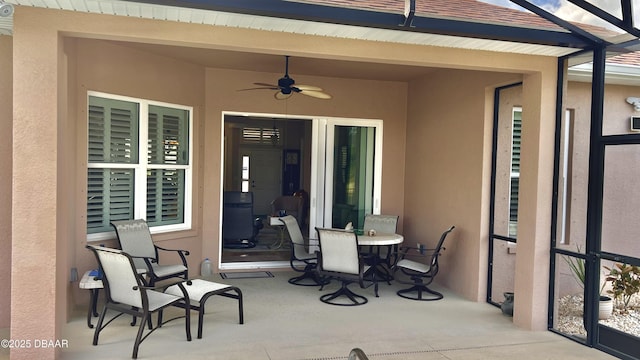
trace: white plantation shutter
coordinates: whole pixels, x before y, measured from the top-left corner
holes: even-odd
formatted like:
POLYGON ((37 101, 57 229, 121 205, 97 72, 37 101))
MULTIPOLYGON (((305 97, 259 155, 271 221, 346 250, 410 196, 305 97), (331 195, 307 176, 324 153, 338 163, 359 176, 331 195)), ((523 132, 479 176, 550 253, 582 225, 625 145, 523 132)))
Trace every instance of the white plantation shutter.
POLYGON ((519 190, 520 160, 522 124, 522 110, 519 108, 514 108, 513 112, 512 135, 512 149, 511 164, 510 187, 510 196, 509 219, 511 223, 517 223, 517 219, 519 190))
MULTIPOLYGON (((149 106, 148 127, 148 157, 149 167, 153 168, 160 165, 188 165, 188 112, 184 110, 158 106, 149 106)), ((160 168, 147 170, 147 207, 146 214, 149 225, 160 224, 175 224, 184 222, 184 211, 185 170, 178 168, 160 168)))
POLYGON ((147 177, 147 222, 150 224, 166 224, 181 223, 184 219, 184 170, 168 169, 149 170, 147 177))
POLYGON ((190 165, 190 108, 154 105, 141 100, 98 94, 102 96, 89 96, 88 125, 87 230, 89 234, 111 232, 110 221, 132 219, 146 216, 149 226, 186 225, 190 218, 185 210, 187 195, 190 191, 187 185, 191 178, 190 165), (147 140, 143 148, 140 139, 147 140), (147 119, 140 118, 144 113, 148 115, 147 119), (147 157, 139 157, 145 151, 147 157))
POLYGON ((138 163, 138 123, 139 113, 138 104, 129 102, 95 97, 89 97, 88 152, 89 162, 126 163, 138 163))

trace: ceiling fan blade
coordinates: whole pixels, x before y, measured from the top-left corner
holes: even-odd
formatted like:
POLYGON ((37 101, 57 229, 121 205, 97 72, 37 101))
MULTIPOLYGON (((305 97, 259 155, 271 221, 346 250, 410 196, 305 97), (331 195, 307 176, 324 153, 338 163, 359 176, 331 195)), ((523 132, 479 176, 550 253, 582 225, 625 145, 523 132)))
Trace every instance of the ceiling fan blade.
POLYGON ((280 87, 277 85, 270 84, 264 83, 254 83, 254 85, 265 87, 277 89, 280 87))
POLYGON ((236 91, 258 90, 279 90, 276 86, 275 88, 271 87, 254 87, 256 88, 251 88, 239 89, 236 91))
POLYGON ((299 89, 303 91, 322 91, 323 89, 319 87, 308 85, 294 85, 294 87, 299 89))
POLYGON ((287 99, 293 95, 293 92, 289 93, 290 94, 285 94, 280 91, 277 91, 274 95, 275 98, 279 100, 283 100, 287 99))
POLYGON ((302 90, 298 93, 305 95, 321 99, 330 99, 333 97, 332 96, 328 94, 321 91, 307 90, 302 90))

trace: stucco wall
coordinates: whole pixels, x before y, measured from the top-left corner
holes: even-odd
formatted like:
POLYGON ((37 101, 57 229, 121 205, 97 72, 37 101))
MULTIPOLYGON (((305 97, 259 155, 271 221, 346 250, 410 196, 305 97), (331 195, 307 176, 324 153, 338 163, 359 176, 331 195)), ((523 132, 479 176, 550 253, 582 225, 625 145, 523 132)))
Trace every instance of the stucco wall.
POLYGON ((488 179, 490 172, 487 166, 491 161, 492 98, 485 97, 485 90, 509 82, 519 81, 521 76, 484 72, 447 70, 438 72, 426 78, 411 83, 407 132, 407 165, 405 188, 405 237, 410 239, 409 246, 415 246, 415 242, 427 243, 433 246, 442 232, 450 225, 457 226, 445 244, 446 250, 440 260, 441 268, 437 281, 469 299, 482 302, 486 293, 488 202, 488 179))
MULTIPOLYGON (((0 178, 0 231, 1 235, 0 240, 0 288, 5 289, 10 288, 11 270, 11 248, 12 244, 11 217, 11 198, 12 138, 12 99, 13 71, 12 60, 12 37, 6 36, 0 36, 0 131, 5 139, 0 144, 0 162, 0 168, 9 173, 0 178)), ((10 325, 11 305, 10 291, 1 291, 0 296, 0 328, 6 328, 10 325)))
MULTIPOLYGON (((73 146, 66 150, 75 160, 69 172, 76 174, 73 180, 77 185, 76 191, 71 193, 76 206, 72 216, 76 234, 72 245, 75 255, 70 259, 69 268, 76 267, 80 277, 86 271, 96 267, 96 261, 92 254, 85 249, 86 242, 86 192, 87 94, 89 90, 190 106, 194 106, 194 164, 202 163, 201 143, 203 136, 202 132, 197 130, 201 126, 203 115, 202 111, 204 80, 204 69, 199 66, 117 45, 107 41, 69 38, 67 42, 67 54, 75 65, 68 77, 73 80, 70 92, 76 106, 70 131, 74 132, 73 146)), ((197 275, 201 256, 199 224, 201 220, 199 196, 202 173, 195 166, 193 176, 194 191, 193 206, 193 231, 176 232, 168 234, 154 234, 153 239, 168 248, 179 248, 188 250, 192 254, 186 258, 193 275, 197 275)), ((74 298, 73 304, 84 304, 88 302, 88 294, 78 289, 77 284, 72 284, 71 288, 74 298)), ((110 246, 118 246, 112 239, 96 242, 110 246)), ((168 258, 163 261, 173 260, 168 258)))

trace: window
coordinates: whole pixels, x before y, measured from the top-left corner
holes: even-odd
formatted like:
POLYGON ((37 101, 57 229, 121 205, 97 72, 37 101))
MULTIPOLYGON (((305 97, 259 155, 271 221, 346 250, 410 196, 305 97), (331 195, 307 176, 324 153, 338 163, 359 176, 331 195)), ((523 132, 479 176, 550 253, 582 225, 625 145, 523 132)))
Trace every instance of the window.
POLYGON ((249 156, 243 154, 242 159, 242 172, 241 191, 244 192, 249 192, 249 168, 250 160, 249 156))
POLYGON ((281 136, 280 131, 274 124, 273 128, 251 127, 244 127, 242 130, 242 139, 243 143, 248 144, 273 145, 272 146, 280 145, 279 144, 281 136))
POLYGON ((87 226, 88 239, 102 239, 105 233, 112 231, 110 221, 145 218, 154 232, 189 229, 191 225, 191 136, 192 108, 89 91, 88 104, 87 226))
POLYGON ((513 108, 512 124, 511 159, 510 184, 509 220, 509 236, 517 236, 517 225, 518 201, 519 187, 520 165, 520 152, 521 142, 522 120, 522 108, 513 108))

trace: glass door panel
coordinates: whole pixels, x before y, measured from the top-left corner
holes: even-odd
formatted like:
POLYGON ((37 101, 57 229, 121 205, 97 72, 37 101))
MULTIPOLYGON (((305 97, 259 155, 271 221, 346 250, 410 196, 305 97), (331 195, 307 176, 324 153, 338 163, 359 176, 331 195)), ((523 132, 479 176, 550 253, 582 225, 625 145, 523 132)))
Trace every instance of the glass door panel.
MULTIPOLYGON (((324 227, 343 228, 350 221, 356 229, 362 226, 365 214, 370 213, 380 214, 381 176, 382 158, 376 154, 382 154, 382 121, 361 119, 319 119, 314 126, 314 141, 312 148, 312 155, 315 160, 312 171, 311 228, 324 227)), ((310 238, 316 235, 311 232, 310 238)))
POLYGON ((375 128, 348 126, 336 126, 334 130, 334 155, 333 172, 332 227, 342 228, 351 222, 355 228, 361 228, 365 213, 372 213, 373 187, 373 145, 375 141, 375 128))

